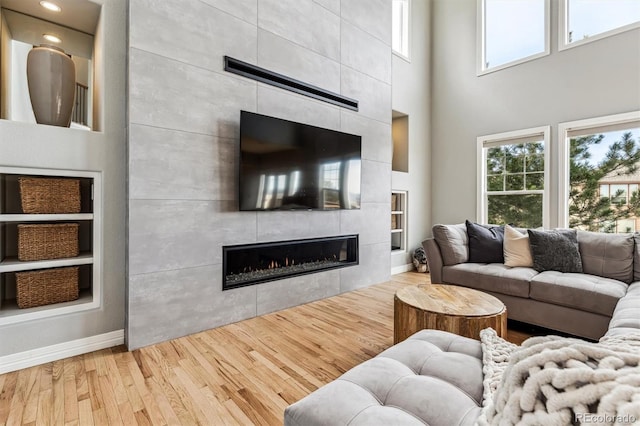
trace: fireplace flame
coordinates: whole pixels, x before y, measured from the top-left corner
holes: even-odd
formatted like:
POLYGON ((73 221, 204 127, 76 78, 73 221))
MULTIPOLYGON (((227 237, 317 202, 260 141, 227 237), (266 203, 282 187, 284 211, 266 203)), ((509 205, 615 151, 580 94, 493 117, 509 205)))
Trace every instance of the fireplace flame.
MULTIPOLYGON (((271 260, 266 263, 266 267, 261 268, 263 269, 270 270, 288 267, 292 267, 296 265, 295 258, 286 257, 285 259, 277 260, 271 260)), ((260 271, 260 268, 255 268, 251 266, 245 266, 241 273, 251 273, 255 271, 260 271)), ((324 259, 318 259, 318 261, 337 261, 338 257, 335 253, 329 257, 325 257, 324 259)), ((307 262, 301 262, 304 264, 307 262)))

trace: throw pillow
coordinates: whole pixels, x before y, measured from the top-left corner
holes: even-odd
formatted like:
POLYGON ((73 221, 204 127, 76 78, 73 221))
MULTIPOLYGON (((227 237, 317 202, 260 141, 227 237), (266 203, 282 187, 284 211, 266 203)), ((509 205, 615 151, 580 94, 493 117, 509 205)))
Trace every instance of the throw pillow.
POLYGON ((600 276, 617 280, 630 284, 633 280, 634 258, 634 238, 633 234, 619 234, 584 231, 578 231, 577 236, 581 258, 583 263, 583 272, 587 274, 600 276))
POLYGON ((466 220, 465 223, 467 230, 469 249, 469 257, 468 262, 477 263, 504 263, 503 249, 504 227, 500 226, 496 226, 486 227, 466 220))
POLYGON ((530 246, 528 232, 527 234, 523 234, 509 225, 505 225, 503 250, 504 252, 504 265, 511 267, 533 267, 533 259, 530 246))
POLYGON ((443 263, 446 266, 468 262, 468 239, 465 224, 461 223, 453 225, 446 225, 438 224, 434 225, 432 229, 434 238, 439 246, 442 255, 443 263))
POLYGON ((544 231, 533 230, 529 229, 528 232, 531 250, 533 257, 533 267, 537 272, 549 271, 557 271, 565 273, 583 273, 582 263, 578 247, 576 231, 567 229, 544 231))

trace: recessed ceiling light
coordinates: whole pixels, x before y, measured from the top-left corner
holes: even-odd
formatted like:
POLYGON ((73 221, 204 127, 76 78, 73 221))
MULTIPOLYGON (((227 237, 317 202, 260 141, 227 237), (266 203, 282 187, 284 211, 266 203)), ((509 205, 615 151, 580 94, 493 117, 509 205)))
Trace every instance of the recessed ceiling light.
POLYGON ((49 1, 40 1, 39 4, 43 7, 51 11, 58 12, 62 11, 61 10, 61 8, 57 5, 56 4, 49 1))
POLYGON ((47 40, 48 41, 55 43, 61 43, 62 40, 58 37, 54 35, 50 34, 43 34, 43 38, 47 40))

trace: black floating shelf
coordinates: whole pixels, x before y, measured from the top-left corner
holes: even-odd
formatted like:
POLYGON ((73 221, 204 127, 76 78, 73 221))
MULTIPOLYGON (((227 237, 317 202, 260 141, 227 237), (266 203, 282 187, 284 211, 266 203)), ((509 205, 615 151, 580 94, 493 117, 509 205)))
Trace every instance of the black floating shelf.
POLYGON ((358 111, 358 101, 317 87, 266 69, 239 60, 228 56, 224 56, 224 70, 258 81, 284 89, 307 96, 352 110, 358 111))

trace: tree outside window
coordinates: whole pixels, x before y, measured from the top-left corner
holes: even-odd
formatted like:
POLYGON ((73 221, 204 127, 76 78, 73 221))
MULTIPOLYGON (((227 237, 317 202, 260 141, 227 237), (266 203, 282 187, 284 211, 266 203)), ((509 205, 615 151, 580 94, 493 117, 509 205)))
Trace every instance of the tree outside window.
POLYGON ((521 143, 509 144, 488 148, 486 154, 486 173, 487 219, 490 224, 503 224, 508 223, 523 227, 542 227, 543 216, 544 168, 544 141, 521 143))
POLYGON ((615 131, 584 135, 570 138, 569 155, 569 227, 591 231, 610 232, 631 232, 636 230, 635 221, 640 219, 640 198, 638 194, 638 184, 640 184, 640 127, 621 131, 615 131))

